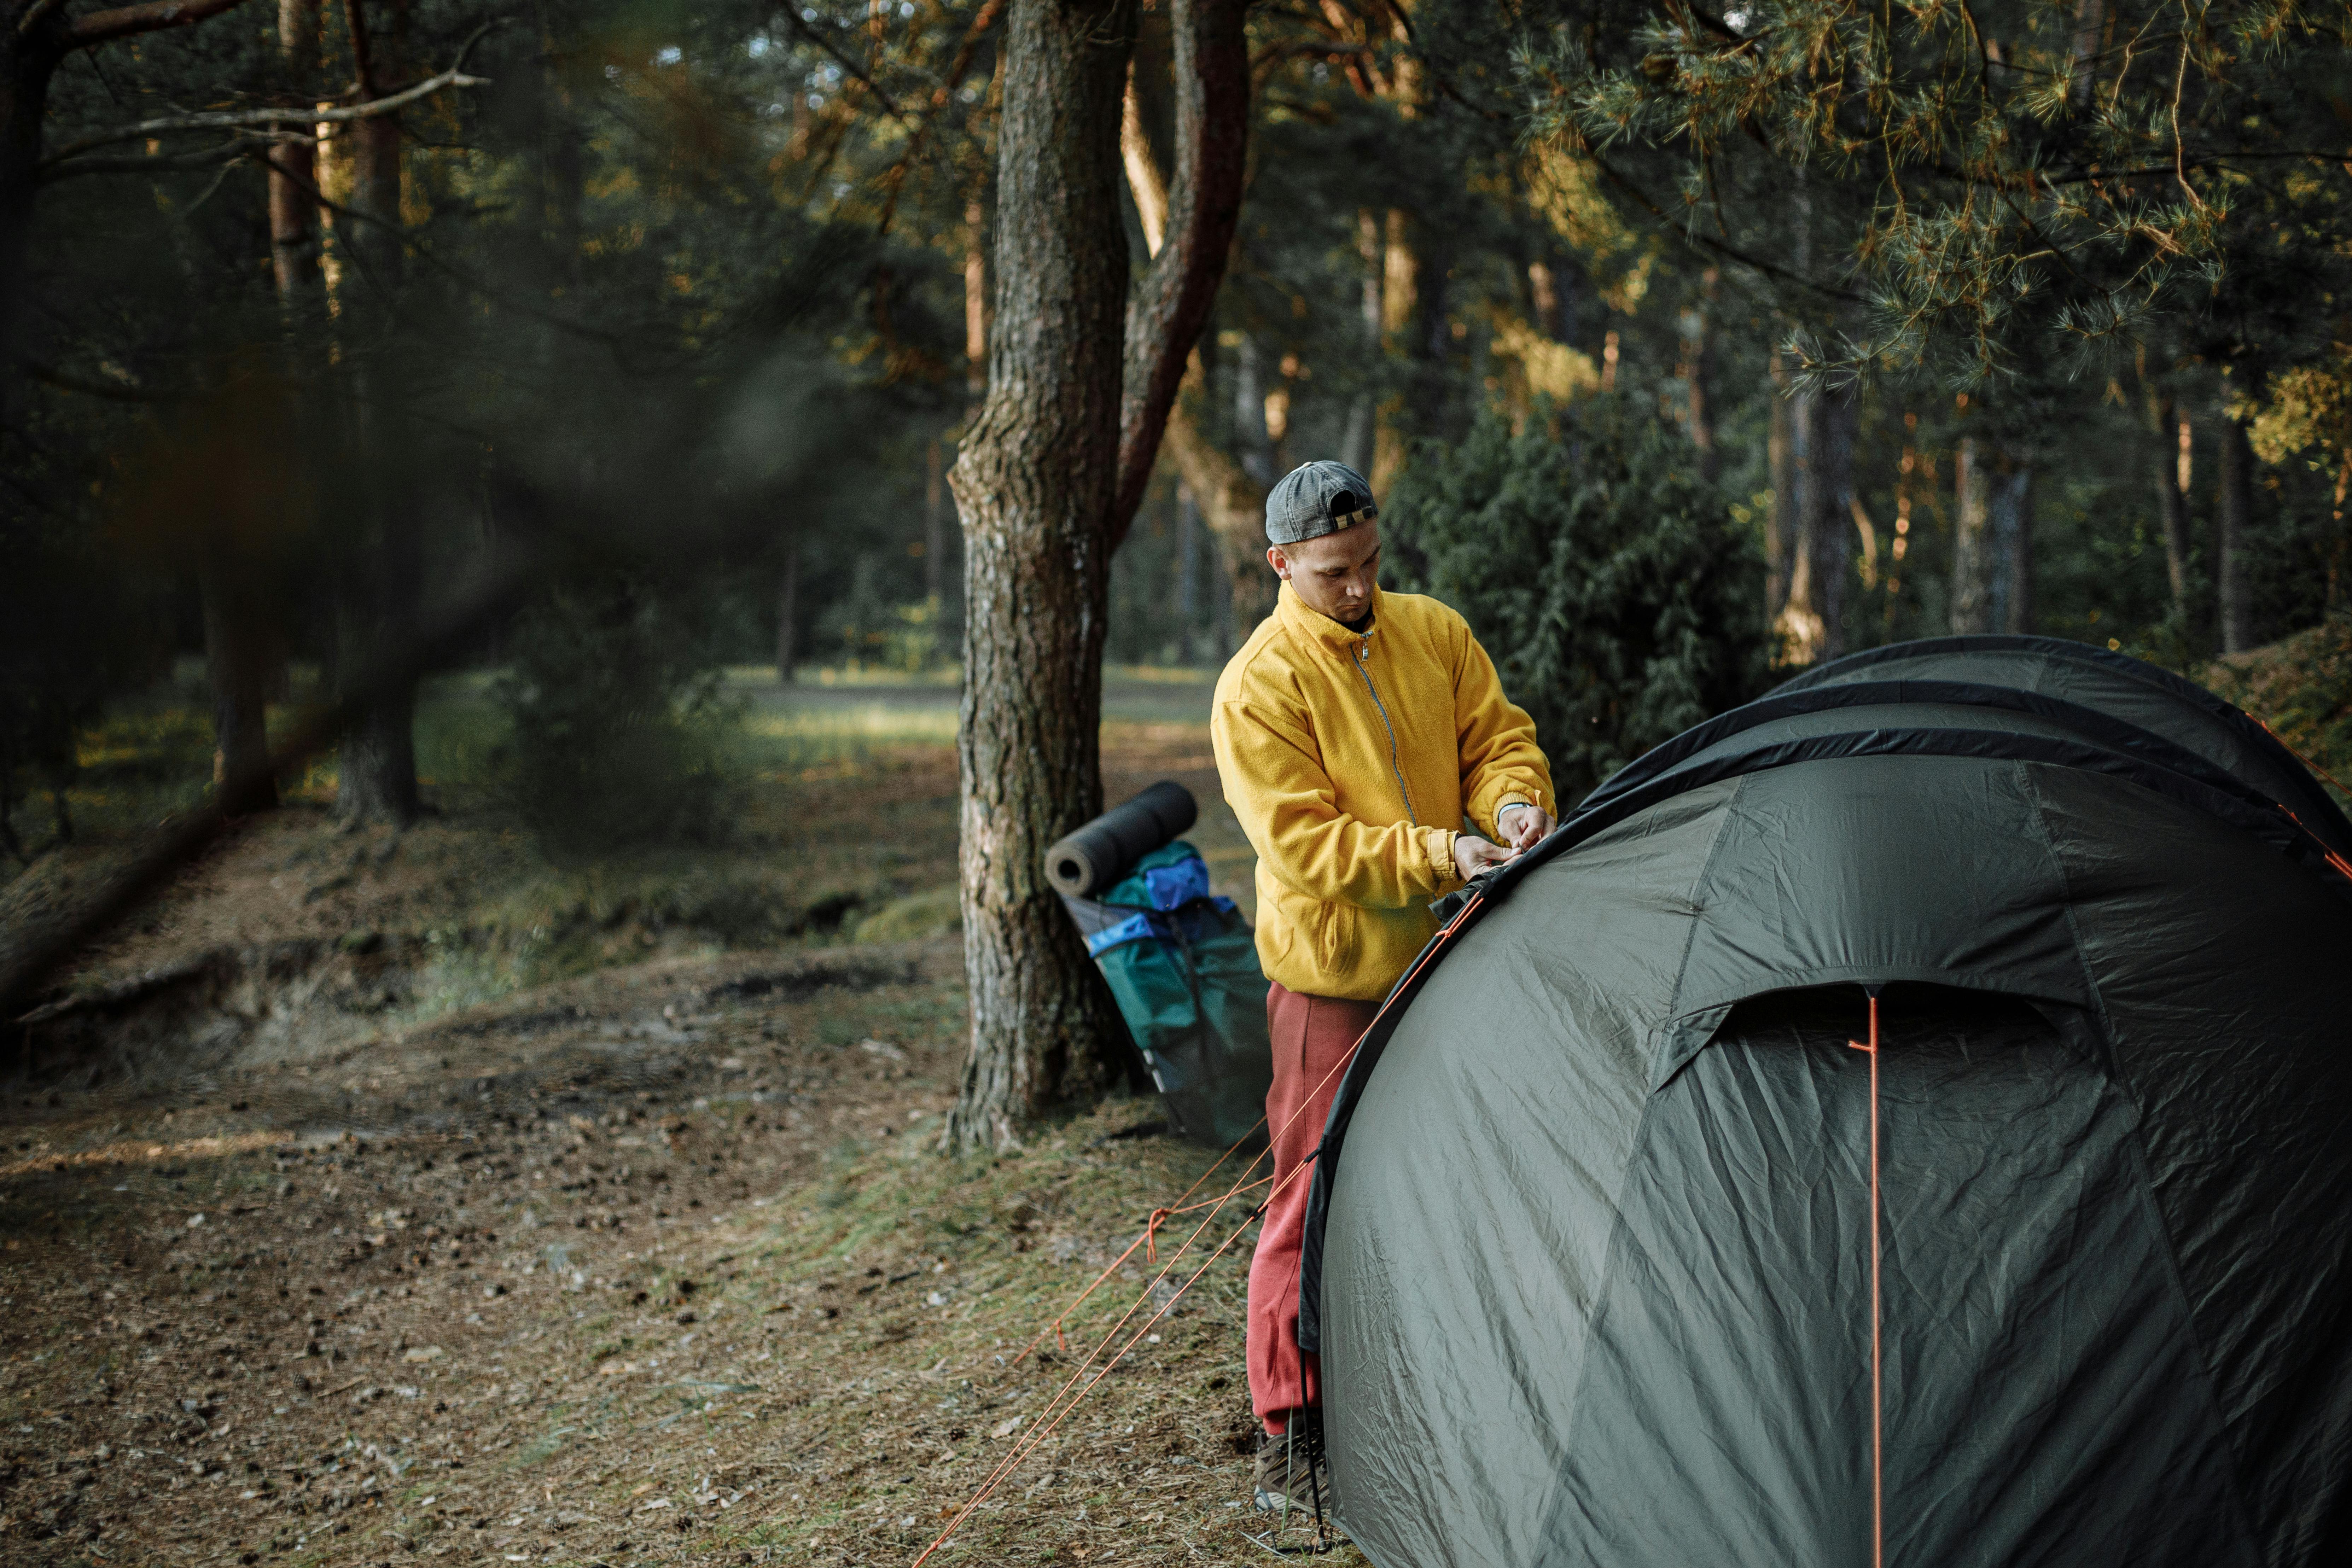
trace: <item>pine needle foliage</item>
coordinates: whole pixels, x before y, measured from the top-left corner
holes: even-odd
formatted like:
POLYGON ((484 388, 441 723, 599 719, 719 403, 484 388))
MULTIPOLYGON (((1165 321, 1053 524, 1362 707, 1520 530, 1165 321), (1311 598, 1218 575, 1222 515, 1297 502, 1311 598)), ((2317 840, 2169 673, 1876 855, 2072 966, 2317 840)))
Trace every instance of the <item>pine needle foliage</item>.
POLYGON ((1867 304, 1868 324, 1808 347, 1809 370, 1835 378, 1872 365, 1932 365, 1960 385, 2109 362, 2168 322, 2220 357, 2237 358, 2254 343, 2275 363, 2324 339, 2314 307, 2349 282, 2342 237, 2352 196, 2338 113, 2352 59, 2352 5, 2344 0, 1738 0, 1717 15, 1685 0, 1639 7, 1568 5, 1521 54, 1536 130, 1597 161, 1626 205, 1678 226, 1690 244, 1776 274, 1825 317, 1856 299, 1867 304))
POLYGON ((1496 663, 1507 693, 1535 718, 1562 801, 1572 801, 1650 748, 1760 691, 1768 679, 1762 558, 1717 493, 1696 479, 1696 454, 1680 432, 1610 396, 1532 419, 1517 435, 1501 416, 1486 416, 1457 448, 1426 448, 1400 480, 1382 521, 1404 547, 1394 553, 1423 564, 1401 584, 1428 592, 1462 612, 1496 663))

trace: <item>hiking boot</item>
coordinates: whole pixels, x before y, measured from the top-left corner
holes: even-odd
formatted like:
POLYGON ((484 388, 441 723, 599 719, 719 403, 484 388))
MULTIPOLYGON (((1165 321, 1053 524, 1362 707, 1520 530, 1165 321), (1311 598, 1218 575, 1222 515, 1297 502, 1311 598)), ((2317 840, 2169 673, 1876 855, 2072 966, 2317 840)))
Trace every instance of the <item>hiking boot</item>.
POLYGON ((1328 1469, 1323 1461, 1320 1444, 1307 1432, 1265 1436, 1255 1458, 1254 1502, 1258 1511, 1286 1513, 1294 1507, 1308 1512, 1328 1511, 1331 1502, 1328 1469))

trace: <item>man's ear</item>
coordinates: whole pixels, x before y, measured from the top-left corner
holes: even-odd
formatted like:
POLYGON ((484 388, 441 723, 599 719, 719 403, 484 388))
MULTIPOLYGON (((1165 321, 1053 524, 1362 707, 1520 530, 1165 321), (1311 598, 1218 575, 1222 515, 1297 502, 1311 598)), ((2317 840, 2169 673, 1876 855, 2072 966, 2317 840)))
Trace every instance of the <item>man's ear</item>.
POLYGON ((1266 552, 1266 558, 1269 565, 1284 581, 1288 581, 1291 575, 1290 567, 1286 556, 1278 547, 1269 546, 1266 552))

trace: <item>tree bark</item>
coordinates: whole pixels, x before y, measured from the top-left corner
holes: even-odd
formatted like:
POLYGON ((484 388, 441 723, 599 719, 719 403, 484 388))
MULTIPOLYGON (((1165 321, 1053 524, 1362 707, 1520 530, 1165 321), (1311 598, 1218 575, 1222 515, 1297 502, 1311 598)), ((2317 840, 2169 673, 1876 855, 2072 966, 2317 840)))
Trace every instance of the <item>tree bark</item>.
MULTIPOLYGON (((346 679, 356 678, 412 640, 422 588, 423 555, 401 432, 399 376, 389 351, 381 350, 355 364, 356 423, 372 488, 338 622, 338 668, 346 679)), ((390 318, 405 263, 401 227, 402 142, 397 115, 384 114, 359 122, 352 207, 364 216, 352 221, 349 251, 359 277, 352 287, 351 307, 361 321, 390 318)), ((337 812, 347 820, 411 823, 421 810, 414 752, 415 682, 405 680, 383 690, 347 737, 340 761, 337 812)), ((372 101, 397 79, 403 0, 387 6, 395 25, 379 33, 370 29, 363 0, 346 0, 361 102, 372 101)))
POLYGON ((1715 327, 1720 288, 1720 269, 1710 266, 1703 272, 1698 287, 1680 315, 1681 357, 1678 374, 1685 387, 1685 429, 1698 451, 1698 471, 1703 482, 1712 485, 1719 474, 1720 459, 1717 445, 1712 391, 1715 327))
POLYGON ((2189 617, 2189 529, 2183 470, 2191 438, 2190 424, 2168 396, 2158 400, 2155 421, 2154 476, 2174 620, 2185 626, 2189 617))
POLYGON ((269 752, 266 721, 268 639, 246 563, 226 540, 206 539, 197 574, 215 741, 213 774, 215 787, 226 787, 232 780, 251 780, 236 799, 224 799, 226 809, 237 814, 269 809, 278 804, 274 782, 264 770, 269 752))
POLYGON ((963 270, 967 395, 974 416, 987 389, 989 327, 989 311, 986 211, 983 204, 976 195, 966 204, 966 248, 963 270))
POLYGON ((29 234, 37 198, 37 172, 42 148, 42 125, 47 85, 65 50, 56 36, 58 20, 21 34, 14 10, 0 16, 0 419, 9 413, 6 393, 16 380, 15 365, 25 316, 26 270, 29 257, 29 234))
MULTIPOLYGON (((316 235, 316 205, 310 190, 316 183, 315 150, 309 142, 285 142, 270 149, 268 194, 273 277, 281 305, 291 322, 300 321, 319 281, 320 268, 316 235)), ((281 64, 289 80, 307 91, 319 65, 320 16, 318 0, 278 0, 278 37, 281 64)))
POLYGON ((1949 606, 1950 630, 1956 634, 1983 633, 1990 629, 1989 533, 1993 478, 1991 454, 1988 444, 1972 435, 1960 439, 1955 458, 1956 511, 1950 574, 1949 606))
POLYGON ((935 607, 942 604, 942 565, 944 551, 944 441, 935 435, 927 445, 927 465, 923 549, 923 576, 926 597, 935 607))
POLYGON ((1244 471, 1260 489, 1270 489, 1275 479, 1272 444, 1265 415, 1264 395, 1255 338, 1244 330, 1235 352, 1234 384, 1234 442, 1244 471))
POLYGON ((1991 590, 1988 619, 1990 628, 2019 635, 2031 632, 2033 619, 2032 571, 2032 495, 2033 469, 2031 464, 2012 457, 1991 482, 1990 525, 1992 565, 1991 590))
POLYGON ((1109 543, 1104 527, 1118 489, 1123 328, 1128 262, 1118 190, 1123 79, 1131 15, 1127 0, 1013 0, 1004 41, 1005 96, 999 132, 997 289, 986 398, 950 477, 965 529, 964 680, 960 728, 961 900, 972 1036, 960 1095, 945 1133, 950 1146, 1014 1146, 1024 1125, 1058 1102, 1096 1090, 1112 1079, 1124 1032, 1108 990, 1044 874, 1045 849, 1102 808, 1098 763, 1100 672, 1109 543))
POLYGON ((1178 162, 1164 243, 1129 304, 1128 258, 1118 185, 1132 0, 1013 0, 1003 48, 1003 103, 998 135, 998 245, 987 394, 950 477, 965 533, 964 687, 961 720, 961 883, 972 1035, 960 1094, 943 1138, 948 1146, 1010 1146, 1026 1122, 1055 1104, 1087 1096, 1127 1069, 1133 1053, 1111 997, 1043 872, 1046 846, 1100 810, 1099 713, 1108 562, 1141 500, 1193 343, 1212 305, 1238 219, 1249 89, 1242 0, 1178 0, 1173 10, 1178 162))
MULTIPOLYGON (((1406 335, 1416 310, 1420 271, 1419 259, 1412 245, 1408 215, 1402 208, 1390 208, 1383 219, 1381 322, 1384 362, 1395 362, 1404 358, 1406 335)), ((1376 403, 1372 468, 1368 475, 1376 497, 1386 493, 1406 461, 1407 437, 1401 417, 1404 411, 1402 395, 1390 391, 1376 403)))
POLYGON ((2216 547, 2216 587, 2222 652, 2229 655, 2246 651, 2254 646, 2251 588, 2245 570, 2245 556, 2252 531, 2255 460, 2243 426, 2224 414, 2221 419, 2220 500, 2216 547))
POLYGON ((2101 47, 2105 18, 2105 0, 2076 0, 2075 26, 2071 55, 2069 97, 2074 107, 2079 110, 2090 107, 2096 87, 2095 58, 2101 47))
POLYGON ((1264 508, 1269 487, 1257 483, 1239 462, 1212 442, 1199 427, 1198 410, 1205 396, 1205 374, 1196 355, 1185 384, 1186 393, 1171 411, 1166 427, 1166 444, 1215 542, 1225 578, 1225 592, 1218 606, 1221 650, 1230 651, 1236 626, 1243 636, 1271 610, 1275 593, 1264 566, 1264 508))
MULTIPOLYGON (((1367 372, 1381 363, 1384 259, 1381 224, 1377 213, 1367 207, 1358 212, 1358 252, 1363 269, 1360 289, 1360 349, 1367 372)), ((1376 408, 1379 390, 1376 384, 1364 387, 1350 402, 1341 441, 1341 459, 1368 479, 1374 465, 1376 408)))
MULTIPOLYGON (((1776 479, 1775 511, 1790 521, 1781 528, 1778 546, 1787 564, 1781 607, 1775 623, 1782 661, 1794 665, 1811 664, 1821 657, 1826 633, 1822 607, 1824 552, 1834 548, 1822 535, 1828 504, 1819 468, 1822 454, 1822 397, 1801 389, 1787 396, 1785 460, 1776 479)), ((1831 518, 1830 530, 1843 538, 1845 525, 1843 518, 1831 518)))
POLYGON ((1816 661, 1839 657, 1847 649, 1844 630, 1845 591, 1851 570, 1853 539, 1853 457, 1859 412, 1857 388, 1850 385, 1821 394, 1814 401, 1814 450, 1808 469, 1808 528, 1811 559, 1812 606, 1818 628, 1813 652, 1816 661))
POLYGON ((1199 510, 1189 485, 1180 479, 1176 488, 1177 521, 1175 548, 1178 568, 1178 618, 1177 659, 1180 666, 1192 666, 1195 658, 1195 634, 1199 605, 1199 565, 1200 545, 1199 510))
POLYGON ((1790 543, 1796 535, 1798 474, 1792 378, 1784 351, 1775 347, 1769 359, 1770 383, 1768 459, 1772 489, 1771 502, 1765 520, 1764 549, 1766 557, 1766 624, 1777 627, 1787 603, 1790 578, 1790 543))
POLYGON ((1147 492, 1169 415, 1177 401, 1193 345, 1209 318, 1233 248, 1245 183, 1250 76, 1245 26, 1246 0, 1174 0, 1171 20, 1176 97, 1176 168, 1165 211, 1168 228, 1126 313, 1119 419, 1118 477, 1106 531, 1115 549, 1147 492))

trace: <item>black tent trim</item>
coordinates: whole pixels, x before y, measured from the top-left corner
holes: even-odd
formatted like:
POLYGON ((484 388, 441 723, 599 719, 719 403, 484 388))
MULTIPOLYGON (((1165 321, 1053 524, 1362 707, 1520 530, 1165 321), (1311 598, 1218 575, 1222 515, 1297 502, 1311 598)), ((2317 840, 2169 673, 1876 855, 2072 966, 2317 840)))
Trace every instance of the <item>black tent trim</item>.
MULTIPOLYGON (((1356 1106, 1407 1005, 1423 984, 1446 947, 1540 866, 1643 810, 1705 784, 1809 762, 1862 756, 1907 755, 2037 763, 2105 774, 2142 786, 2238 827, 2324 876, 2336 894, 2352 902, 2352 881, 2331 868, 2327 846, 2283 805, 2261 804, 2252 792, 2227 793, 2174 768, 2089 744, 1996 731, 1932 729, 1855 731, 1785 742, 1668 770, 1612 793, 1612 777, 1538 847, 1439 903, 1444 924, 1387 997, 1342 1077, 1315 1160, 1302 1245, 1298 1341, 1303 1351, 1318 1352, 1324 1246, 1332 1180, 1356 1106)), ((1786 688, 1748 707, 1774 709, 1764 720, 1790 711, 1786 688)), ((2178 749, 2150 734, 2141 749, 2150 753, 2178 749)), ((2196 759, 2196 771, 2210 775, 2218 771, 2196 759)), ((1986 639, 1939 639, 1939 643, 1979 643, 1986 639)), ((2046 639, 1998 639, 2032 646, 2046 639)), ((1907 976, 1872 976, 1874 983, 1907 976)))
MULTIPOLYGON (((1857 651, 1808 669, 1778 686, 1761 700, 1832 684, 1855 671, 1883 664, 1920 660, 1944 655, 1979 653, 2025 653, 2096 668, 2168 696, 2217 721, 2294 778, 2310 781, 2309 765, 2263 724, 2216 694, 2176 673, 2116 651, 2060 638, 2016 634, 1973 634, 1915 640, 1857 651)), ((2313 781, 2304 800, 2294 804, 2318 835, 2340 851, 2352 853, 2352 823, 2333 798, 2313 781)))
POLYGON ((1854 708, 1931 703, 2014 711, 2058 722, 2091 741, 2179 774, 2267 812, 2282 805, 2218 765, 2155 732, 2076 703, 2019 689, 1951 680, 1901 679, 1781 689, 1706 721, 1648 752, 1604 782, 1579 808, 1580 813, 1658 777, 1725 740, 1778 719, 1854 708))

